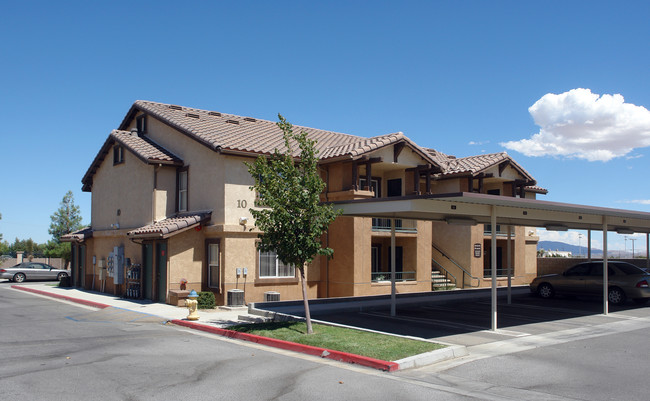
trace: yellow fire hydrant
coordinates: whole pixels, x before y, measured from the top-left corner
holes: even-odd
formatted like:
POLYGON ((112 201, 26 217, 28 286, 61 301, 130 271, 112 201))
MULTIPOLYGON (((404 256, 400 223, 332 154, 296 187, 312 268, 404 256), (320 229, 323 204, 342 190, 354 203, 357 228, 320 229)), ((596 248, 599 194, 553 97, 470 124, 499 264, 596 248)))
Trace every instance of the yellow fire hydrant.
POLYGON ((195 290, 192 290, 188 296, 188 299, 185 300, 185 305, 188 309, 189 311, 189 315, 187 316, 187 320, 199 320, 199 316, 197 311, 198 307, 198 300, 197 302, 198 295, 195 290))

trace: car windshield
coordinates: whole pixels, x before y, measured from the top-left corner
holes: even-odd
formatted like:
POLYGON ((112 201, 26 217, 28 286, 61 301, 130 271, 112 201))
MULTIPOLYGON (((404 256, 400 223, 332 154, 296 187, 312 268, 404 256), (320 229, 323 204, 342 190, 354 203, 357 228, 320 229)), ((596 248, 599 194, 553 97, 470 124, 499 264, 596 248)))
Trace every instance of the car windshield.
POLYGON ((645 271, 636 266, 630 264, 624 263, 614 263, 615 266, 626 275, 630 275, 647 274, 645 271))

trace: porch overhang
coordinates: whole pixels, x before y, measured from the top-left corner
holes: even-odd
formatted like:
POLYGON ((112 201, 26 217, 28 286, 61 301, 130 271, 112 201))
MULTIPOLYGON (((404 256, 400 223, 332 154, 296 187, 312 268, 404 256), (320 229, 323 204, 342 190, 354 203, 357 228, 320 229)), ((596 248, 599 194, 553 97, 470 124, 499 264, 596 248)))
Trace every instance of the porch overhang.
POLYGON ((204 223, 211 219, 211 210, 205 212, 185 213, 177 216, 164 219, 128 232, 127 237, 134 239, 165 239, 188 230, 199 227, 204 223))

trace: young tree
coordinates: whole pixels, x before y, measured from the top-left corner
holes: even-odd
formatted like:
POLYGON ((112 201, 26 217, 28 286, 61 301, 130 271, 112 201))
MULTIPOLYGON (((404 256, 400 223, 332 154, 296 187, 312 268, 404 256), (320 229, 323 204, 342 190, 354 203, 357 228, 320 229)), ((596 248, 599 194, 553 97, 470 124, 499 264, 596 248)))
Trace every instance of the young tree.
POLYGON ((321 237, 338 214, 330 205, 320 204, 320 195, 326 185, 318 174, 317 161, 317 152, 314 148, 315 142, 307 137, 305 131, 295 135, 291 124, 279 114, 278 127, 282 130, 286 149, 282 153, 276 148, 270 159, 260 155, 253 164, 246 163, 249 172, 256 182, 251 188, 257 192, 264 207, 260 209, 250 209, 256 225, 263 233, 259 235, 258 250, 265 252, 272 251, 276 252, 280 261, 294 266, 299 270, 301 281, 307 328, 309 334, 313 333, 308 302, 305 268, 317 254, 329 257, 333 254, 332 248, 322 248, 321 237), (300 150, 299 158, 295 161, 293 155, 296 144, 300 150))
POLYGON ((74 199, 72 191, 68 191, 63 198, 58 209, 51 217, 51 224, 48 231, 52 236, 53 240, 58 244, 61 236, 72 232, 82 228, 82 218, 79 207, 74 204, 74 199))
POLYGON ((67 265, 71 258, 71 247, 70 243, 63 243, 59 240, 61 236, 78 230, 82 228, 82 217, 80 214, 80 208, 74 204, 74 199, 72 191, 68 191, 63 198, 58 209, 51 217, 52 222, 48 231, 52 236, 52 240, 48 241, 44 246, 44 254, 49 257, 59 257, 64 259, 67 265))

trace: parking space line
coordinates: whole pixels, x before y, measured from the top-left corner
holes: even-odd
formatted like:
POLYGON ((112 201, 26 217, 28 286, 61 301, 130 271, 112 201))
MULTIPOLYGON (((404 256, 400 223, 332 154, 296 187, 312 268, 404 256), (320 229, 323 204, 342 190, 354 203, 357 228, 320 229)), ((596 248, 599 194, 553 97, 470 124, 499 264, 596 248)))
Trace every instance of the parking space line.
POLYGON ((471 325, 460 323, 454 323, 446 321, 434 319, 413 317, 393 316, 386 314, 375 312, 364 312, 360 315, 365 315, 386 318, 393 320, 397 320, 424 323, 432 325, 436 325, 436 327, 440 327, 440 326, 452 328, 459 328, 468 329, 478 331, 486 330, 484 326, 479 326, 471 325))

